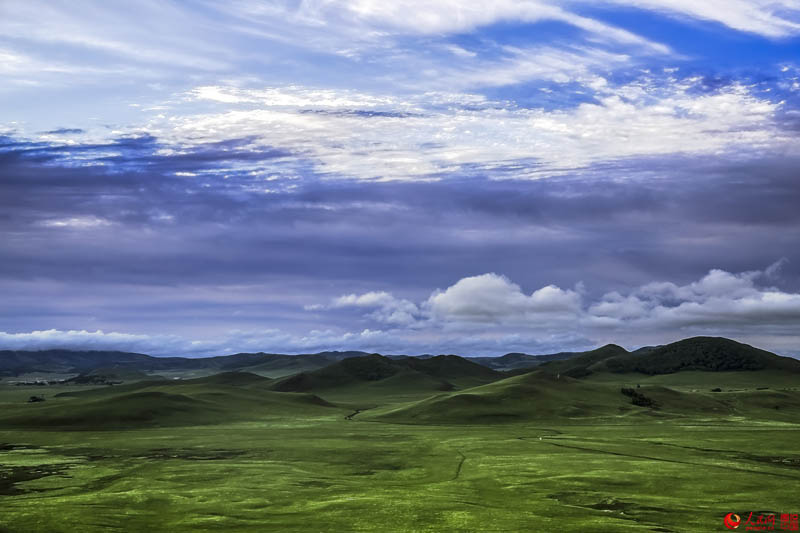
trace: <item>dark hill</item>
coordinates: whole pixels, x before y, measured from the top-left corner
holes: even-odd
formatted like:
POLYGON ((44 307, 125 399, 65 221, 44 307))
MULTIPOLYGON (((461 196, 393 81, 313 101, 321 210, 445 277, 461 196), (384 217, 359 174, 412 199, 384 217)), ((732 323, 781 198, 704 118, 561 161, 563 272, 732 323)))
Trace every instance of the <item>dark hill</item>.
MULTIPOLYGON (((621 392, 617 385, 599 384, 537 371, 458 392, 441 394, 396 408, 365 414, 365 418, 404 423, 437 424, 481 424, 532 421, 606 419, 618 420, 620 416, 653 416, 654 407, 633 404, 630 398, 621 392)), ((732 409, 719 398, 706 396, 696 397, 658 387, 636 389, 642 395, 653 399, 653 403, 661 406, 660 416, 675 412, 681 415, 689 408, 694 412, 729 414, 732 409)))
POLYGON ((405 365, 403 359, 393 360, 377 354, 346 359, 315 371, 300 373, 281 381, 274 386, 273 390, 288 392, 299 392, 343 386, 357 382, 382 380, 397 374, 405 365))
POLYGON ((409 368, 413 369, 433 377, 446 379, 462 377, 471 377, 484 378, 488 380, 495 380, 503 376, 497 372, 465 358, 454 355, 442 355, 424 359, 410 358, 405 361, 409 368))
POLYGON ((316 354, 289 355, 265 353, 241 353, 224 356, 197 358, 171 357, 153 357, 145 354, 115 351, 82 351, 60 350, 22 351, 0 351, 0 375, 13 376, 33 372, 86 374, 97 368, 107 368, 126 369, 144 372, 203 370, 213 372, 229 371, 245 369, 256 371, 274 372, 283 370, 287 373, 303 370, 320 368, 349 357, 368 355, 363 352, 323 352, 316 354))
POLYGON ((412 380, 415 375, 429 382, 432 377, 438 387, 452 388, 452 381, 469 380, 479 383, 486 383, 503 378, 502 374, 466 359, 454 355, 432 357, 424 359, 407 357, 393 359, 376 354, 366 356, 350 358, 312 372, 303 372, 280 381, 274 386, 272 390, 300 392, 341 387, 358 383, 377 382, 401 375, 412 380))
POLYGON ((755 418, 794 421, 800 413, 800 393, 788 390, 753 389, 741 392, 715 393, 708 390, 698 391, 675 390, 661 385, 647 385, 628 389, 619 382, 600 382, 578 379, 539 370, 531 372, 461 391, 437 394, 420 401, 410 402, 402 405, 369 411, 361 416, 368 419, 399 423, 426 424, 483 424, 517 422, 586 421, 620 423, 627 419, 629 423, 657 418, 683 417, 700 415, 704 417, 751 416, 755 418))
POLYGON ((273 380, 262 376, 247 372, 233 371, 235 372, 224 372, 200 378, 185 380, 181 380, 180 385, 194 385, 198 384, 207 385, 219 385, 250 388, 266 388, 273 380))
POLYGON ((0 375, 16 375, 31 372, 76 373, 85 373, 97 368, 102 367, 121 365, 131 365, 141 369, 150 369, 152 357, 143 354, 114 351, 82 351, 60 350, 26 351, 16 351, 6 350, 0 352, 0 375))
POLYGON ((542 370, 552 374, 559 374, 574 378, 581 378, 589 375, 599 367, 608 359, 629 354, 624 348, 614 344, 609 344, 600 348, 582 353, 563 361, 555 361, 544 363, 540 366, 542 370))
POLYGON ((524 353, 513 352, 497 357, 469 357, 467 359, 498 371, 507 371, 533 368, 546 362, 564 360, 572 358, 580 355, 584 352, 563 352, 551 354, 539 355, 532 355, 524 353))
POLYGON ((74 430, 96 430, 167 426, 184 426, 218 424, 241 420, 261 420, 276 416, 326 415, 330 412, 331 404, 313 394, 297 394, 270 391, 267 386, 272 380, 252 374, 231 372, 190 380, 143 381, 111 387, 102 387, 89 390, 63 392, 44 402, 8 412, 0 412, 0 427, 55 428, 74 430))
POLYGON ((725 338, 713 337, 694 337, 663 346, 651 348, 647 350, 621 357, 614 357, 605 362, 607 369, 615 373, 637 372, 651 375, 693 370, 716 372, 723 371, 736 371, 779 370, 800 374, 800 361, 792 358, 784 357, 725 338))

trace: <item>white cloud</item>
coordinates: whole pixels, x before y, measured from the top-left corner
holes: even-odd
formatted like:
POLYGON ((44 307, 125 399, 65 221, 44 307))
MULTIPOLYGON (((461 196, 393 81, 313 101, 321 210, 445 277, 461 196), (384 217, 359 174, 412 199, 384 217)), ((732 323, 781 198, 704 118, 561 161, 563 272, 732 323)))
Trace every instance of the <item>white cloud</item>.
POLYGON ((435 2, 420 0, 398 0, 394 2, 385 2, 378 0, 306 0, 298 4, 281 2, 266 6, 261 2, 238 0, 227 6, 255 31, 267 32, 270 36, 274 30, 271 20, 277 18, 298 28, 318 29, 325 28, 327 36, 311 35, 305 44, 330 46, 338 40, 347 42, 341 46, 348 48, 373 45, 378 41, 394 35, 436 35, 469 32, 483 26, 510 21, 529 23, 554 20, 568 24, 590 33, 594 39, 638 46, 660 53, 667 52, 667 48, 626 30, 564 10, 558 2, 525 0, 498 0, 491 2, 466 2, 459 0, 439 0, 435 2))
MULTIPOLYGON (((645 40, 626 31, 568 11, 564 8, 573 5, 589 3, 585 0, 537 1, 501 0, 488 3, 471 3, 458 0, 441 0, 434 2, 419 0, 401 0, 386 3, 379 0, 336 1, 318 0, 303 2, 300 10, 319 21, 330 21, 334 10, 347 12, 353 20, 370 23, 380 28, 413 33, 435 34, 468 31, 477 27, 508 20, 531 22, 543 20, 559 20, 588 31, 624 42, 640 43, 645 40)), ((700 2, 689 0, 603 0, 604 3, 669 13, 690 18, 713 21, 737 30, 760 34, 770 37, 780 37, 800 33, 800 4, 795 0, 707 0, 700 2)))
POLYGON ((506 277, 491 273, 465 278, 417 303, 381 291, 344 295, 327 304, 305 307, 318 313, 340 313, 345 309, 357 310, 367 320, 376 323, 355 331, 330 328, 295 333, 276 329, 234 330, 207 339, 194 339, 173 335, 148 335, 98 331, 71 331, 51 330, 17 333, 0 332, 0 349, 34 350, 56 348, 130 351, 160 355, 216 355, 241 352, 311 353, 316 351, 357 349, 387 353, 458 353, 470 355, 495 355, 513 351, 533 353, 586 349, 611 341, 629 347, 667 342, 694 335, 722 335, 784 353, 800 353, 800 294, 758 284, 758 279, 765 279, 763 271, 732 273, 716 269, 694 282, 680 285, 669 282, 650 282, 626 293, 612 292, 589 302, 581 295, 582 289, 571 290, 549 285, 527 292, 506 277))
POLYGON ((93 216, 83 216, 81 217, 75 217, 60 219, 52 219, 41 222, 41 225, 46 227, 61 228, 67 228, 84 229, 88 228, 108 226, 112 224, 109 220, 93 216))
POLYGON ((538 315, 547 315, 551 317, 574 316, 580 311, 580 295, 573 291, 561 289, 552 285, 541 288, 528 295, 522 292, 521 288, 504 276, 490 273, 462 279, 444 291, 438 291, 431 296, 426 303, 435 319, 447 322, 452 321, 481 322, 512 322, 536 320, 538 315))
MULTIPOLYGON (((389 180, 436 179, 465 167, 478 168, 492 176, 493 170, 519 161, 518 170, 497 177, 530 178, 548 177, 604 161, 679 153, 736 157, 771 150, 796 150, 796 136, 781 129, 775 118, 783 105, 761 98, 744 85, 734 84, 711 93, 696 93, 700 79, 656 78, 648 75, 618 87, 587 71, 581 74, 586 89, 596 100, 565 109, 525 109, 470 93, 431 92, 407 97, 296 87, 245 89, 230 87, 200 87, 189 98, 213 98, 225 106, 230 100, 236 108, 213 113, 184 115, 152 120, 146 128, 177 147, 226 140, 231 132, 252 138, 253 147, 264 146, 284 149, 313 163, 317 172, 334 177, 389 180)), ((509 76, 521 74, 510 68, 509 76)))
POLYGON ((599 70, 612 70, 631 63, 631 57, 625 54, 617 53, 585 47, 572 47, 565 50, 549 46, 524 48, 505 47, 503 56, 498 59, 487 60, 475 59, 465 63, 459 63, 450 66, 432 67, 422 72, 422 83, 435 88, 468 90, 480 87, 499 87, 513 85, 533 80, 566 83, 574 82, 583 83, 594 77, 593 73, 599 70))
MULTIPOLYGON (((754 271, 735 274, 715 268, 697 281, 683 285, 666 282, 651 282, 624 294, 612 291, 593 301, 583 301, 583 287, 572 290, 549 285, 527 293, 506 277, 492 273, 463 278, 444 290, 438 290, 417 305, 384 292, 348 295, 338 299, 329 308, 345 307, 391 309, 400 302, 412 310, 408 322, 396 321, 386 334, 407 346, 424 338, 432 338, 442 345, 448 342, 459 343, 460 336, 467 335, 484 350, 501 339, 509 342, 516 336, 532 341, 560 335, 573 339, 598 339, 631 345, 652 343, 700 334, 728 335, 756 339, 765 346, 785 349, 793 340, 800 346, 800 294, 758 285, 757 280, 765 278, 766 271, 754 271)), ((372 312, 364 316, 385 324, 390 322, 372 312)))
POLYGON ((397 298, 386 292, 369 292, 361 295, 350 294, 334 299, 329 307, 334 309, 352 307, 370 308, 374 309, 368 316, 384 324, 399 325, 410 325, 415 323, 420 314, 419 308, 413 303, 407 300, 397 298))
MULTIPOLYGON (((686 17, 716 22, 737 30, 758 34, 774 38, 800 34, 800 3, 796 0, 706 0, 702 1, 686 0, 601 0, 607 4, 614 4, 664 12, 686 17)), ((579 0, 572 3, 588 3, 584 0, 579 0)))
POLYGON ((793 331, 800 322, 800 294, 784 292, 776 288, 759 286, 755 281, 766 273, 759 271, 735 274, 714 268, 700 280, 681 286, 666 282, 647 284, 625 296, 615 292, 607 294, 587 309, 588 316, 603 318, 605 326, 620 327, 669 329, 691 327, 735 327, 755 330, 759 328, 788 328, 793 331))
POLYGON ((21 333, 0 332, 0 349, 11 350, 36 350, 59 349, 92 350, 114 350, 163 355, 191 354, 192 343, 177 336, 132 334, 113 332, 78 330, 70 330, 66 331, 51 329, 21 333))

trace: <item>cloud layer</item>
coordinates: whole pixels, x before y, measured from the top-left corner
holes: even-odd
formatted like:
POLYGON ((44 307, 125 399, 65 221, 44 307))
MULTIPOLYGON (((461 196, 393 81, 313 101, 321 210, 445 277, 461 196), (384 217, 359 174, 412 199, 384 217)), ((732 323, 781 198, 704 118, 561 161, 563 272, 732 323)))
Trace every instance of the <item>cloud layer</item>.
POLYGON ((714 331, 794 354, 798 350, 796 305, 800 284, 800 182, 800 68, 797 61, 800 7, 795 0, 665 1, 503 0, 482 5, 461 1, 281 1, 81 3, 0 1, 0 295, 0 331, 7 346, 107 346, 163 354, 205 354, 244 350, 305 351, 340 347, 383 351, 489 353, 578 349, 609 341, 632 346, 714 331))
POLYGON ((329 304, 306 306, 307 313, 354 311, 371 325, 360 331, 314 330, 298 335, 279 330, 231 330, 213 339, 188 339, 173 335, 151 336, 98 331, 67 331, 51 330, 17 334, 0 333, 0 349, 41 349, 56 348, 128 350, 163 355, 211 355, 247 351, 303 353, 331 349, 351 349, 416 354, 426 352, 459 352, 464 355, 500 355, 502 351, 517 350, 533 352, 588 348, 611 339, 624 339, 629 347, 637 347, 647 342, 665 342, 692 335, 730 335, 763 345, 769 337, 768 347, 787 354, 798 354, 796 325, 800 318, 800 293, 789 293, 757 281, 767 281, 781 262, 766 270, 735 274, 716 269, 696 281, 682 286, 669 282, 650 282, 624 294, 616 291, 607 293, 594 300, 583 297, 583 287, 576 291, 549 285, 527 293, 504 276, 491 273, 461 279, 446 289, 434 291, 427 299, 416 304, 384 291, 335 297, 329 304))

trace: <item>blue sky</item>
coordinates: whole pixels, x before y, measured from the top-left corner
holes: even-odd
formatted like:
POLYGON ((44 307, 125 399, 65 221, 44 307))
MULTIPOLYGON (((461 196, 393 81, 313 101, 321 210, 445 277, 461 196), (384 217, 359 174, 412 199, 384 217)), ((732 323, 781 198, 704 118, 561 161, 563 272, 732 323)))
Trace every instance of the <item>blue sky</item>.
POLYGON ((283 1, 80 3, 7 0, 0 5, 0 272, 0 348, 114 348, 164 355, 205 355, 244 351, 306 352, 333 349, 476 355, 575 350, 613 341, 631 348, 699 334, 723 335, 788 354, 800 354, 800 175, 800 3, 794 0, 495 1, 283 1))

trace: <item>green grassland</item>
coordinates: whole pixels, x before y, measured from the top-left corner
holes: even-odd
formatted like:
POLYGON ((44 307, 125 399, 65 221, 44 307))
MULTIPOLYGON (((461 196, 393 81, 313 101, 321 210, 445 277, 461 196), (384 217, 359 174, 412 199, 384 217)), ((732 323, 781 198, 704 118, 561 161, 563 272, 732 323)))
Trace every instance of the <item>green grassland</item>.
MULTIPOLYGON (((423 363, 393 362, 371 357, 306 372, 305 377, 270 379, 250 373, 224 373, 196 379, 139 381, 112 386, 18 387, 0 383, 0 532, 211 531, 411 532, 632 531, 690 532, 725 531, 721 518, 729 512, 800 512, 800 375, 778 368, 716 372, 689 370, 670 374, 616 373, 595 369, 581 378, 569 377, 550 364, 532 372, 513 376, 481 370, 454 359, 423 363), (623 386, 650 400, 649 406, 635 405, 623 386), (46 402, 26 404, 27 396, 45 394, 46 402)), ((592 366, 605 359, 593 353, 583 362, 592 366)))

